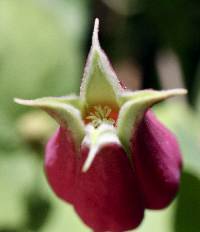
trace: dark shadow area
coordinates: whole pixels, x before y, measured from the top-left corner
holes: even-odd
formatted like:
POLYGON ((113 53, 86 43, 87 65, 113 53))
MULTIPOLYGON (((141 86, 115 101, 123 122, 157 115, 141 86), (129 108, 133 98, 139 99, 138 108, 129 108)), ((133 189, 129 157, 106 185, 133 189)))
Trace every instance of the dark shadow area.
POLYGON ((182 178, 181 190, 179 194, 178 202, 177 207, 175 214, 175 218, 174 231, 177 232, 199 232, 200 230, 200 180, 196 177, 188 173, 183 173, 182 178))
POLYGON ((47 219, 51 210, 51 206, 49 201, 43 196, 36 192, 31 192, 26 199, 27 201, 26 208, 27 206, 27 221, 25 226, 27 229, 28 230, 34 231, 38 231, 43 225, 47 219))

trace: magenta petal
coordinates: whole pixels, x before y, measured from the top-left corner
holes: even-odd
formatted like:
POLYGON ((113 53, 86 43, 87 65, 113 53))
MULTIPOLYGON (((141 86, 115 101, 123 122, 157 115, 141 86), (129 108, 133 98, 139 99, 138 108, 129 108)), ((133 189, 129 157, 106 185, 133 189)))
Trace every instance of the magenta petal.
POLYGON ((132 139, 132 156, 140 187, 143 192, 144 199, 146 208, 155 209, 160 209, 165 207, 172 201, 176 194, 179 186, 181 167, 181 156, 178 144, 174 135, 158 121, 154 115, 151 111, 147 111, 142 121, 139 125, 136 132, 134 137, 132 139))
MULTIPOLYGON (((80 175, 78 179, 76 197, 74 203, 76 211, 87 225, 94 229, 95 232, 103 232, 105 231, 120 232, 132 229, 139 225, 143 217, 144 210, 139 191, 134 174, 127 155, 119 144, 107 144, 98 152, 91 166, 87 172, 80 172, 80 175)), ((82 156, 81 167, 88 154, 88 148, 82 148, 82 156)))
POLYGON ((59 128, 57 131, 49 141, 46 147, 45 154, 45 170, 48 181, 50 185, 58 197, 62 199, 71 203, 73 201, 73 197, 76 172, 76 166, 77 160, 75 151, 75 147, 71 136, 69 132, 62 128, 59 128))

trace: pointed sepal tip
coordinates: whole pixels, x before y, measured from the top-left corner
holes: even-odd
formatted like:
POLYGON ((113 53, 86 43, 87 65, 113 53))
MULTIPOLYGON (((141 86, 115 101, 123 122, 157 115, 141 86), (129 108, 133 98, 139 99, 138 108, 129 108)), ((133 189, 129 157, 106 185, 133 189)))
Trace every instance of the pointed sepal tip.
POLYGON ((78 150, 80 149, 80 145, 83 139, 85 134, 83 120, 82 122, 80 111, 76 108, 69 104, 64 103, 57 100, 53 98, 43 98, 32 100, 27 100, 15 98, 14 101, 19 104, 23 105, 30 106, 37 108, 39 108, 47 112, 50 116, 56 120, 59 125, 72 133, 72 136, 77 149, 78 150))
POLYGON ((94 26, 92 38, 92 45, 95 47, 99 47, 100 46, 99 43, 98 33, 99 31, 99 20, 100 19, 96 18, 94 24, 94 26))

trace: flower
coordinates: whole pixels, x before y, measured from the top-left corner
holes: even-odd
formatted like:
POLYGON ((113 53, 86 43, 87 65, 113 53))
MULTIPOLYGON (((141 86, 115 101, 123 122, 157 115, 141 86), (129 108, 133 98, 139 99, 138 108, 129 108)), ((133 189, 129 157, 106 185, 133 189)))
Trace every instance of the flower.
POLYGON ((45 170, 48 181, 53 190, 59 198, 72 204, 82 220, 96 232, 110 231, 120 232, 136 228, 142 221, 145 209, 161 209, 169 205, 174 198, 178 190, 181 170, 181 156, 178 144, 174 135, 158 121, 150 109, 153 105, 173 96, 187 93, 185 89, 177 89, 161 91, 147 90, 131 92, 126 89, 121 85, 106 56, 99 45, 98 34, 98 19, 96 19, 94 29, 91 49, 87 61, 81 86, 80 96, 48 97, 32 100, 14 99, 17 103, 40 108, 44 110, 56 120, 60 126, 57 131, 49 141, 46 147, 45 156, 45 170))

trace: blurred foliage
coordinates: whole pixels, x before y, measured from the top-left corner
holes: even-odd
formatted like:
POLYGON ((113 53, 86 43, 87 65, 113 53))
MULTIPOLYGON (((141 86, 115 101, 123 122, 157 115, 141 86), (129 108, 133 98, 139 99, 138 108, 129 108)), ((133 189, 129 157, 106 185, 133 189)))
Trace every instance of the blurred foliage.
MULTIPOLYGON (((48 232, 63 231, 84 232, 91 231, 81 221, 70 206, 57 199, 47 184, 43 170, 43 154, 44 144, 55 129, 55 123, 45 114, 18 106, 13 103, 13 97, 30 98, 53 95, 64 95, 78 92, 84 61, 89 48, 93 20, 91 16, 99 17, 101 21, 101 31, 100 36, 104 48, 114 62, 115 66, 127 60, 131 63, 132 71, 135 64, 141 73, 141 87, 163 88, 162 83, 155 64, 159 50, 172 49, 179 59, 184 82, 189 90, 189 102, 195 107, 196 111, 183 101, 170 101, 155 108, 157 115, 178 136, 184 157, 184 171, 179 195, 174 203, 167 209, 159 212, 148 211, 142 224, 136 231, 141 232, 189 232, 199 232, 200 197, 200 77, 199 55, 200 51, 200 2, 196 0, 153 1, 143 0, 101 0, 88 1, 75 0, 0 0, 0 147, 0 232, 48 232)), ((169 81, 173 83, 173 77, 169 76, 169 81)), ((131 81, 134 82, 134 75, 131 74, 131 81)))
MULTIPOLYGON (((87 6, 80 1, 69 1, 1 0, 0 5, 0 119, 0 202, 1 206, 0 215, 0 231, 4 232, 11 231, 15 232, 40 231, 46 228, 51 224, 52 231, 57 231, 53 225, 59 222, 60 216, 56 217, 54 214, 60 215, 60 211, 56 201, 49 191, 42 169, 43 164, 39 157, 43 152, 43 145, 55 127, 53 121, 45 115, 38 112, 31 112, 24 114, 25 110, 23 107, 16 107, 13 101, 13 97, 30 98, 35 98, 39 96, 52 95, 63 95, 70 93, 78 93, 83 64, 83 57, 84 51, 83 46, 87 17, 87 6), (49 217, 54 222, 49 223, 49 217)), ((66 213, 63 213, 65 219, 66 213)))
POLYGON ((0 99, 1 109, 10 117, 16 116, 17 111, 16 107, 13 107, 13 96, 28 98, 32 98, 40 96, 60 94, 61 95, 72 92, 77 92, 81 72, 82 62, 81 44, 84 25, 84 7, 82 3, 77 3, 58 1, 58 3, 53 1, 11 0, 4 0, 0 2, 0 55, 1 59, 0 66, 0 99))

